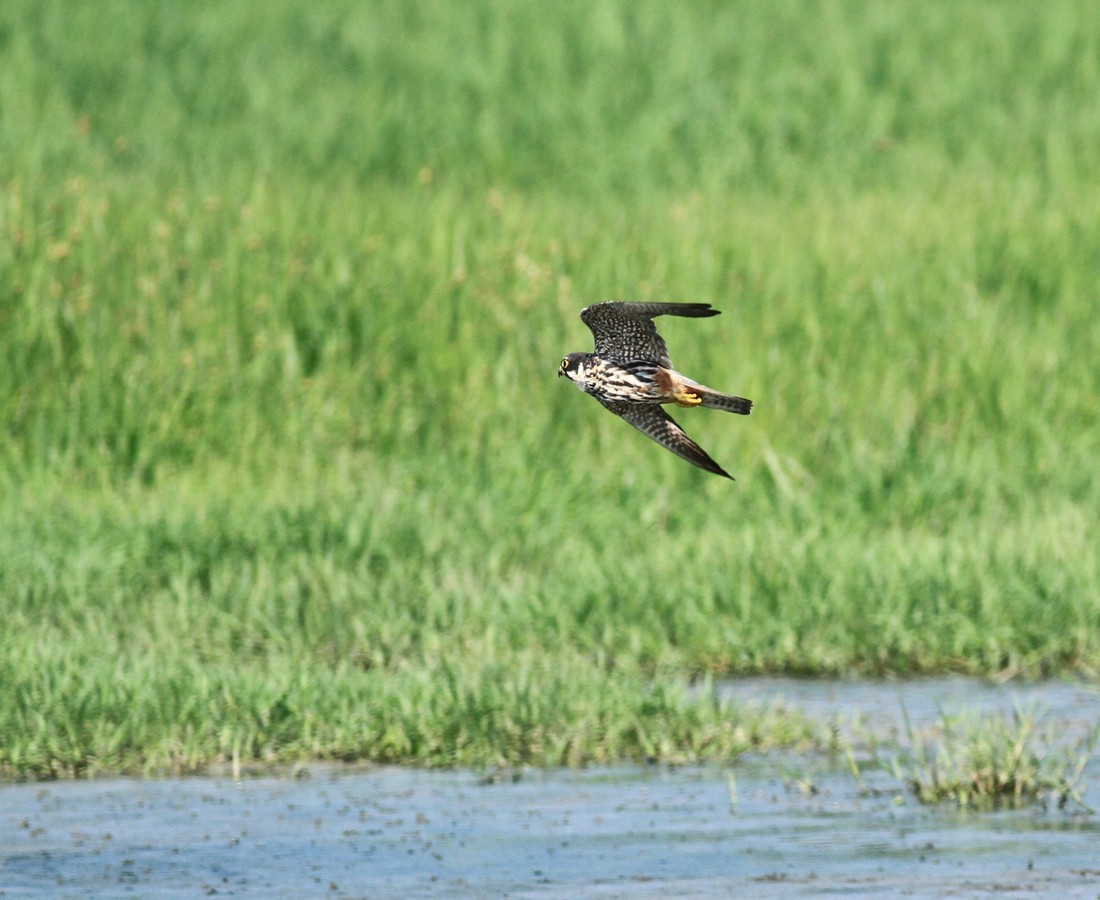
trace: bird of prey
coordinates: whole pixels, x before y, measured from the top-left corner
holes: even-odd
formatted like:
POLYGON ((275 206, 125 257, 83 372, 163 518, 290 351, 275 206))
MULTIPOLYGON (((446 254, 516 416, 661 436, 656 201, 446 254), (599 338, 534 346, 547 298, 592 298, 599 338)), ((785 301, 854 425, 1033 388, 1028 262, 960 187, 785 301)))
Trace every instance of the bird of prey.
POLYGON ((701 406, 746 415, 751 411, 753 401, 713 390, 686 377, 673 368, 665 342, 658 333, 653 319, 661 314, 700 319, 717 315, 721 312, 704 303, 660 303, 602 302, 581 310, 580 317, 593 333, 595 340, 595 353, 569 353, 560 363, 558 375, 567 377, 581 390, 592 395, 605 407, 675 454, 708 472, 732 479, 662 408, 662 404, 673 403, 684 407, 701 406))

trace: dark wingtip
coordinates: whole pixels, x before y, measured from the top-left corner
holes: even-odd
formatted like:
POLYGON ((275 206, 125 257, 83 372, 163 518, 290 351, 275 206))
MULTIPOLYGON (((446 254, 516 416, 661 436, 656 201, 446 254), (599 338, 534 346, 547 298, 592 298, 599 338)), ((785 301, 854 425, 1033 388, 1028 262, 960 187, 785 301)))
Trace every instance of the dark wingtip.
POLYGON ((693 459, 691 461, 700 468, 709 473, 724 477, 734 481, 734 477, 727 472, 714 460, 704 453, 702 458, 697 460, 693 459))

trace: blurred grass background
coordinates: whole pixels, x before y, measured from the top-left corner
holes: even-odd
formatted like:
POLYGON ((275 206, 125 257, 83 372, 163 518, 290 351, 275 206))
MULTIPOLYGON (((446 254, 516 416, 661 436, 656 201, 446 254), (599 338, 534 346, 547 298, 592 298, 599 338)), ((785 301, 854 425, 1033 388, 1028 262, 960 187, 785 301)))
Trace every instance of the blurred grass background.
POLYGON ((558 2, 187 3, 12 0, 0 8, 0 611, 5 626, 0 668, 0 767, 12 774, 199 767, 219 759, 353 758, 434 764, 698 758, 807 736, 797 720, 722 705, 689 685, 739 673, 1094 674, 1100 666, 1100 556, 1097 551, 1100 362, 1100 15, 1091 4, 796 2, 752 3, 558 2), (563 353, 591 346, 578 309, 600 299, 710 301, 725 313, 715 320, 662 324, 677 363, 697 379, 756 400, 750 419, 684 412, 680 421, 738 481, 722 483, 672 457, 553 376, 563 353))

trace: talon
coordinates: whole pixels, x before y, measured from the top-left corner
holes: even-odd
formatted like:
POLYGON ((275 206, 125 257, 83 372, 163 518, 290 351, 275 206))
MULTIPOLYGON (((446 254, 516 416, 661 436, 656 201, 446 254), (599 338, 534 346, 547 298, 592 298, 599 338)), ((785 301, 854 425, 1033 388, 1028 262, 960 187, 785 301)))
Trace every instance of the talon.
POLYGON ((690 407, 698 405, 702 403, 702 399, 694 392, 685 389, 677 393, 674 397, 675 402, 680 406, 685 407, 690 407))

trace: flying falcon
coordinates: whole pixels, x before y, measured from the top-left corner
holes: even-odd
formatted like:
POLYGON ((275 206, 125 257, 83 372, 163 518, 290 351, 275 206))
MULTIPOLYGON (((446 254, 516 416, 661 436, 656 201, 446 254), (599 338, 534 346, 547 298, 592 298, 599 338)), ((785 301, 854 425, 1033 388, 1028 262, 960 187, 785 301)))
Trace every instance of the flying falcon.
POLYGON ((568 377, 581 390, 592 395, 605 407, 678 456, 709 472, 732 479, 662 408, 662 404, 673 403, 685 407, 700 406, 748 415, 753 405, 751 400, 718 392, 686 377, 673 369, 665 342, 657 331, 653 319, 661 314, 701 319, 717 315, 721 312, 704 303, 654 303, 602 302, 581 310, 580 317, 593 333, 595 340, 595 353, 569 353, 560 363, 558 375, 568 377))

